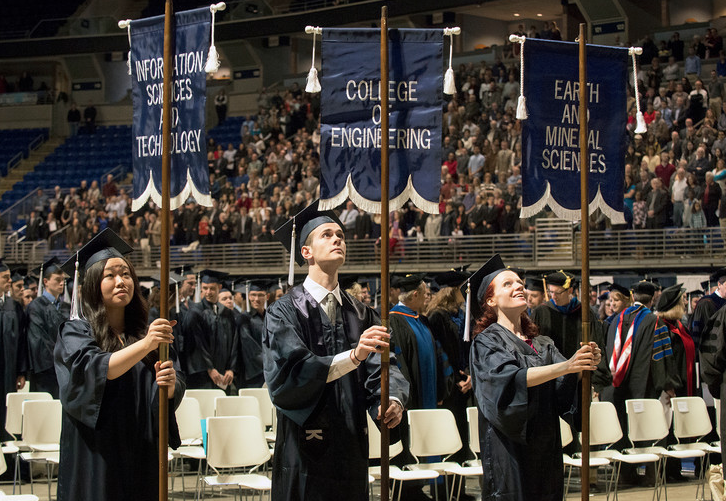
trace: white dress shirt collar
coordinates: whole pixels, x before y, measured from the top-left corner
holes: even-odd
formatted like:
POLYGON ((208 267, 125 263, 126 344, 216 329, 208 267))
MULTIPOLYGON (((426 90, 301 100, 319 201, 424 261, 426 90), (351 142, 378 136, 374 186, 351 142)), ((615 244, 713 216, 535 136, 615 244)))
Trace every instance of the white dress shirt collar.
POLYGON ((334 289, 335 290, 330 291, 310 278, 310 276, 307 276, 303 284, 304 289, 308 291, 319 304, 324 300, 328 293, 332 292, 337 301, 339 305, 342 305, 342 300, 341 296, 340 287, 338 283, 334 289))

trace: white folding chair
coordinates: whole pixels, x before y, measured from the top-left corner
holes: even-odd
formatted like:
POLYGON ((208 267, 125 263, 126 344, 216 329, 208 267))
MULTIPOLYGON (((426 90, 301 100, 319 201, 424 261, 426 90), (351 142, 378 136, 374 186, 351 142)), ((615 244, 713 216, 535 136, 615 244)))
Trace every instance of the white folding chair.
POLYGON ((481 460, 479 459, 480 451, 480 447, 478 423, 478 407, 469 407, 465 410, 467 411, 467 416, 469 435, 469 447, 475 457, 475 459, 464 462, 468 466, 481 466, 481 460))
POLYGON ((657 399, 631 399, 626 401, 626 409, 628 421, 628 437, 633 447, 625 450, 624 455, 631 453, 639 454, 643 453, 656 454, 659 458, 655 465, 655 476, 654 497, 660 499, 661 490, 665 491, 665 497, 667 500, 667 490, 665 470, 665 458, 681 459, 685 457, 691 457, 695 454, 705 455, 704 451, 670 451, 663 447, 654 445, 668 435, 669 427, 665 417, 663 404, 657 399), (634 442, 646 442, 652 445, 644 447, 635 447, 634 442))
POLYGON ((227 396, 222 389, 188 389, 184 392, 186 397, 194 398, 199 402, 201 414, 201 418, 205 419, 209 417, 214 417, 215 405, 215 398, 227 396))
MULTIPOLYGON (((15 438, 15 440, 6 442, 2 447, 3 454, 15 454, 13 486, 13 493, 14 495, 16 485, 19 481, 19 452, 28 450, 20 439, 22 432, 22 402, 30 400, 52 400, 52 394, 45 392, 24 392, 11 392, 6 395, 6 421, 5 428, 7 432, 15 438)), ((20 492, 21 487, 18 486, 20 492)))
MULTIPOLYGON (((410 470, 433 470, 445 476, 447 493, 448 491, 448 481, 446 474, 465 474, 460 469, 458 473, 450 471, 462 467, 457 463, 446 459, 461 449, 462 445, 461 440, 453 413, 447 409, 421 409, 407 411, 410 439, 410 452, 416 460, 415 464, 407 465, 403 468, 410 470), (444 461, 432 463, 421 463, 419 459, 431 456, 444 456, 444 461)), ((439 491, 435 491, 437 498, 439 491)))
POLYGON ((696 497, 701 493, 701 500, 705 495, 705 473, 708 468, 708 456, 711 452, 720 453, 720 447, 716 448, 705 442, 700 441, 713 430, 705 401, 701 397, 695 396, 693 397, 678 397, 670 399, 673 412, 673 432, 678 443, 668 448, 673 451, 694 453, 693 458, 700 458, 700 467, 699 482, 696 497), (681 443, 683 439, 695 439, 695 442, 681 443))
POLYGON ((271 482, 268 477, 253 472, 266 463, 271 457, 267 443, 262 432, 263 427, 261 421, 256 416, 226 416, 224 417, 212 417, 207 420, 207 463, 218 475, 204 477, 204 485, 221 487, 235 485, 239 491, 248 490, 258 491, 261 499, 263 491, 271 491, 271 482), (219 469, 238 469, 241 468, 250 468, 249 473, 239 474, 219 475, 219 469))
MULTIPOLYGON (((569 486, 573 468, 583 468, 582 458, 577 456, 572 457, 567 454, 563 453, 563 463, 567 471, 567 477, 565 481, 563 499, 567 497, 569 490, 569 486)), ((561 444, 563 448, 571 443, 574 439, 571 427, 565 420, 559 418, 561 438, 561 444)), ((589 460, 589 467, 596 468, 609 465, 610 461, 603 457, 594 456, 591 450, 589 460)))
MULTIPOLYGON (((370 415, 366 413, 367 417, 369 450, 369 459, 380 459, 381 455, 381 435, 380 431, 370 415)), ((389 465, 389 477, 392 481, 391 486, 391 498, 393 498, 395 493, 396 481, 400 481, 402 487, 405 475, 399 475, 402 473, 416 473, 414 472, 402 472, 397 466, 389 465)), ((381 477, 381 466, 368 466, 369 484, 381 477)), ((389 446, 389 458, 393 458, 403 451, 403 444, 399 441, 389 446)), ((421 480, 431 478, 428 471, 424 476, 416 477, 410 474, 408 480, 416 479, 421 480)), ((439 477, 437 473, 434 477, 439 477)))
POLYGON ((255 397, 247 396, 227 396, 223 397, 219 397, 215 399, 215 417, 234 416, 254 416, 258 418, 264 430, 264 425, 260 413, 260 409, 258 401, 255 397))
MULTIPOLYGON (((199 481, 202 473, 202 463, 206 456, 203 446, 203 442, 201 422, 201 413, 199 402, 194 398, 185 395, 175 413, 181 441, 181 445, 176 451, 172 451, 172 456, 175 464, 181 464, 181 472, 183 499, 186 499, 186 494, 184 480, 184 459, 192 459, 198 461, 197 475, 197 481, 194 485, 199 485, 199 481)), ((172 491, 174 487, 174 477, 172 477, 172 491)))
POLYGON ((258 401, 260 412, 260 416, 263 423, 267 430, 265 434, 268 442, 274 442, 276 439, 276 427, 277 423, 276 416, 276 410, 271 399, 268 388, 264 387, 265 388, 243 388, 238 391, 238 396, 248 396, 255 397, 258 401))
MULTIPOLYGON (((62 406, 60 400, 29 400, 22 403, 22 433, 23 441, 30 451, 19 454, 22 459, 29 462, 40 462, 45 464, 47 475, 49 500, 51 491, 51 475, 53 467, 59 460, 59 455, 62 415, 62 406)), ((33 478, 31 474, 31 494, 33 491, 33 478)))

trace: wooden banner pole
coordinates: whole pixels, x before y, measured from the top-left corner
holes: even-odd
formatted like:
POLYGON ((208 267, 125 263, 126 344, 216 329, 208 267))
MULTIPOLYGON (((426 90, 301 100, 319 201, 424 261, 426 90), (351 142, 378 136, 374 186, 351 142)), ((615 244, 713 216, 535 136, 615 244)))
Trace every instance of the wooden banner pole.
MULTIPOLYGON (((589 166, 588 151, 588 102, 586 45, 585 24, 581 23, 579 27, 579 113, 580 131, 579 140, 580 144, 581 214, 581 285, 582 343, 588 343, 590 339, 590 314, 589 299, 590 295, 589 264, 589 206, 588 183, 589 166)), ((582 425, 582 440, 581 497, 582 501, 589 500, 590 477, 589 458, 590 402, 591 392, 591 371, 582 371, 582 394, 581 403, 582 425)))
MULTIPOLYGON (((166 0, 165 11, 163 62, 162 152, 162 180, 161 230, 160 311, 160 317, 168 319, 169 311, 169 262, 170 252, 169 248, 170 236, 170 189, 171 107, 173 60, 174 22, 173 0, 166 0)), ((159 501, 168 501, 168 427, 169 411, 168 388, 162 385, 159 390, 159 501)), ((162 363, 169 359, 169 346, 165 344, 159 344, 159 358, 162 363)))
MULTIPOLYGON (((387 88, 389 79, 387 6, 383 6, 381 10, 381 49, 380 53, 381 65, 380 99, 381 109, 381 235, 380 243, 381 267, 381 322, 384 327, 389 328, 389 158, 389 146, 388 142, 389 128, 389 102, 387 88)), ((390 352, 388 346, 383 352, 381 359, 381 453, 381 501, 389 501, 389 431, 383 420, 389 405, 389 374, 390 352)))

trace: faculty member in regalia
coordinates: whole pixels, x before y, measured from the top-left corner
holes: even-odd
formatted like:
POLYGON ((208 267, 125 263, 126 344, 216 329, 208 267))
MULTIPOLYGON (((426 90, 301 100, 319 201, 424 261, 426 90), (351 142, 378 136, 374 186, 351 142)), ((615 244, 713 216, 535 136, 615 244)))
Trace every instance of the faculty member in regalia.
POLYGON ((594 342, 581 346, 569 360, 559 352, 550 338, 538 334, 537 328, 526 315, 527 306, 523 282, 515 272, 506 269, 499 255, 495 255, 470 278, 471 291, 476 291, 477 308, 481 313, 477 321, 471 353, 472 380, 479 411, 479 434, 483 471, 482 500, 515 501, 519 500, 558 501, 563 497, 563 469, 559 417, 573 413, 578 398, 577 383, 579 374, 585 370, 594 370, 600 359, 600 350, 594 342))
POLYGON ((366 412, 381 426, 395 427, 400 423, 409 386, 396 367, 395 359, 391 356, 390 373, 390 405, 382 420, 380 414, 380 354, 388 342, 389 336, 375 312, 341 290, 338 281, 338 270, 345 261, 346 249, 343 227, 332 212, 320 213, 316 201, 278 229, 275 235, 291 252, 298 264, 309 263, 309 271, 304 283, 295 287, 270 306, 265 317, 265 330, 263 339, 264 375, 272 400, 278 411, 278 426, 272 472, 272 500, 310 501, 323 500, 341 500, 366 501, 368 497, 368 444, 366 412))
MULTIPOLYGON (((157 349, 161 343, 172 344, 174 322, 159 318, 147 327, 147 305, 141 294, 138 279, 132 265, 123 256, 133 250, 109 228, 95 237, 63 265, 63 270, 72 276, 76 267, 84 275, 80 292, 85 318, 77 318, 78 312, 72 308, 71 319, 61 325, 54 353, 55 366, 63 409, 57 496, 58 501, 157 501, 159 492, 158 443, 159 385, 168 388, 169 444, 175 448, 181 443, 174 412, 183 397, 184 386, 171 359, 160 364, 157 349)), ((78 288, 74 288, 72 307, 78 304, 78 288)))

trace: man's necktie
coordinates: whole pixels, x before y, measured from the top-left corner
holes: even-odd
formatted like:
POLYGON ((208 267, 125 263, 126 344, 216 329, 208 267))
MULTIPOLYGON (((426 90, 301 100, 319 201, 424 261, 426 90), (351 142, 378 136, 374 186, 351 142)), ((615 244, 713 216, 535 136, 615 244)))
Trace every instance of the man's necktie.
POLYGON ((328 317, 333 324, 336 320, 336 309, 337 303, 334 293, 330 292, 326 295, 324 309, 328 317))

